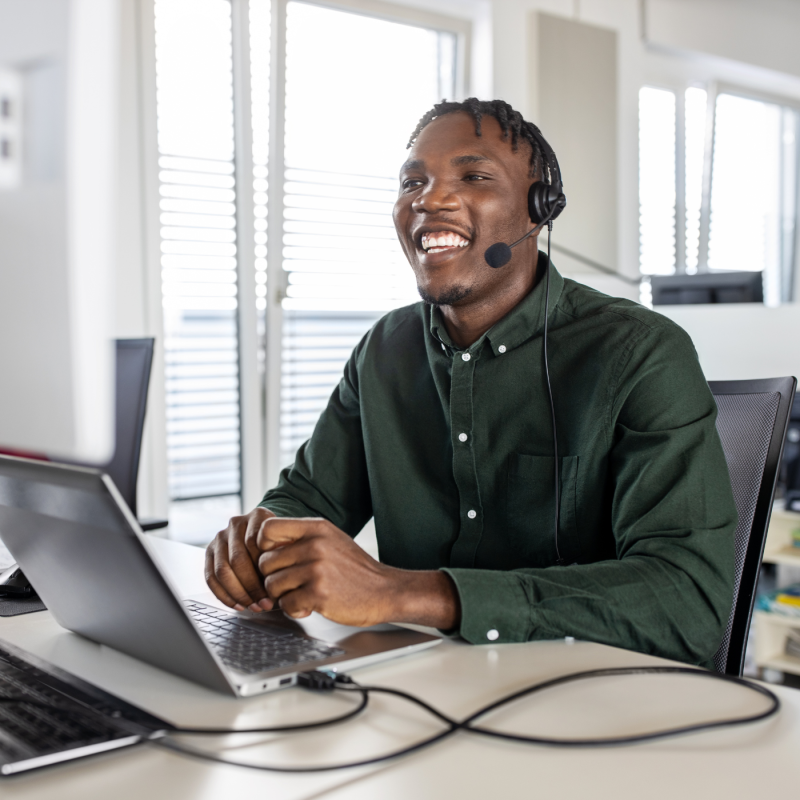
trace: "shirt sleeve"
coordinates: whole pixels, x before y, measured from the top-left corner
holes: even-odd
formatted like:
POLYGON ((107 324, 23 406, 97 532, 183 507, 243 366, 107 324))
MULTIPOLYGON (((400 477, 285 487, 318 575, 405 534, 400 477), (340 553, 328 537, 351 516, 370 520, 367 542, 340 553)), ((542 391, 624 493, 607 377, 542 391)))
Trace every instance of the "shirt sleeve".
POLYGON ((280 517, 323 517, 350 535, 355 536, 373 516, 361 422, 359 391, 358 361, 367 336, 352 354, 345 367, 343 376, 318 421, 310 439, 298 449, 294 464, 282 471, 277 486, 267 492, 259 505, 272 511, 280 517))
POLYGON ((471 643, 526 641, 570 636, 708 666, 722 637, 733 602, 734 540, 737 517, 726 461, 715 425, 717 409, 688 334, 666 320, 641 334, 621 360, 618 383, 609 423, 611 488, 614 494, 610 513, 617 559, 584 564, 503 572, 453 568, 445 569, 457 586, 462 612, 460 634, 471 643))

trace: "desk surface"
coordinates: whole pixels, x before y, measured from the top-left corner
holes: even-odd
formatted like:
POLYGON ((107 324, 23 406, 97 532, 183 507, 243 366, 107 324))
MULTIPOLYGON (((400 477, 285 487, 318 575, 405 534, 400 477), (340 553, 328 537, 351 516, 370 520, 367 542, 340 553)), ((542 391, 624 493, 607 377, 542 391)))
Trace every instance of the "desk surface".
MULTIPOLYGON (((623 748, 568 750, 486 740, 462 734, 407 758, 376 767, 307 775, 282 775, 196 761, 146 745, 0 781, 3 798, 32 800, 112 797, 118 800, 165 797, 219 800, 230 798, 370 798, 508 798, 525 797, 614 799, 741 798, 795 796, 800 786, 800 692, 777 686, 783 706, 778 717, 743 728, 711 732, 623 748)), ((247 700, 227 698, 60 629, 48 612, 0 619, 0 636, 174 723, 244 727, 310 720, 342 712, 351 699, 290 689, 247 700)), ((486 718, 503 729, 547 735, 606 736, 758 711, 765 701, 736 687, 678 676, 608 678, 561 687, 486 718)), ((358 681, 412 691, 457 718, 502 695, 539 680, 585 669, 669 663, 654 658, 592 643, 555 641, 493 646, 474 646, 447 640, 437 648, 353 672, 358 681)), ((436 723, 412 706, 376 695, 366 713, 343 726, 277 739, 240 737, 227 757, 270 763, 324 763, 365 757, 401 747, 438 730, 436 723)), ((209 601, 202 576, 202 550, 155 538, 158 555, 183 594, 209 601)))

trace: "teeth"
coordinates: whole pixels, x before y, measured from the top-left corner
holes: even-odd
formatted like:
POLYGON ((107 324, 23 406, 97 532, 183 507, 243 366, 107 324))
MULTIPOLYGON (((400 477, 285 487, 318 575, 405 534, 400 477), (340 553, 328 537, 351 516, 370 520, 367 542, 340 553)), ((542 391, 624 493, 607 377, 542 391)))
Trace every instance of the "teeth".
POLYGON ((439 252, 444 249, 455 247, 468 247, 469 241, 455 232, 447 231, 432 233, 424 233, 421 240, 422 249, 428 252, 439 252))

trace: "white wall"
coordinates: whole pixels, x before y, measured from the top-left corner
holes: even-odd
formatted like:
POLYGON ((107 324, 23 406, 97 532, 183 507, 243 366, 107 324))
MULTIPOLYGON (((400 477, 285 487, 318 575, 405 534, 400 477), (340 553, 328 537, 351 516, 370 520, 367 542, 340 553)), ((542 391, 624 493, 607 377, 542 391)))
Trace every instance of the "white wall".
POLYGON ((116 215, 116 174, 118 162, 117 71, 120 56, 114 42, 119 29, 118 3, 107 0, 1 0, 0 5, 0 64, 22 76, 22 171, 20 184, 0 190, 0 329, 2 374, 9 384, 0 398, 0 440, 13 447, 92 461, 104 461, 113 449, 113 350, 109 342, 116 215))
MULTIPOLYGON (((617 33, 611 29, 543 13, 531 13, 529 17, 529 47, 538 49, 537 63, 539 92, 537 124, 546 132, 546 138, 557 154, 563 174, 567 207, 554 224, 554 240, 569 250, 583 255, 601 264, 616 265, 618 237, 618 172, 617 33)), ((583 272, 586 268, 559 251, 555 260, 561 270, 583 272)))
POLYGON ((800 306, 792 303, 773 309, 759 304, 722 304, 697 306, 658 306, 656 310, 673 320, 687 331, 695 344, 707 380, 734 380, 779 377, 789 375, 800 377, 800 306))
POLYGON ((797 45, 800 26, 800 4, 793 0, 688 0, 645 0, 644 28, 647 40, 655 44, 688 51, 703 52, 720 56, 728 59, 800 76, 800 49, 797 45))

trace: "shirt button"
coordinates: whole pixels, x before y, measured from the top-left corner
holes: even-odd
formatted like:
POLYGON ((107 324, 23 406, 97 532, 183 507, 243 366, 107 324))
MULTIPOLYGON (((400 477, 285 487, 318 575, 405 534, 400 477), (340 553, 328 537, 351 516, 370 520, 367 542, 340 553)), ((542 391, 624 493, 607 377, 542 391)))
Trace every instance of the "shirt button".
POLYGON ((492 629, 487 632, 486 636, 488 640, 493 641, 497 640, 499 637, 499 633, 496 629, 492 629))
POLYGON ((467 513, 468 518, 473 519, 477 518, 477 512, 474 510, 469 510, 467 513))
POLYGON ((465 433, 460 433, 458 437, 459 441, 464 442, 466 442, 469 436, 465 433))
POLYGON ((471 354, 467 352, 463 353, 462 354, 462 360, 466 362, 468 362, 471 358, 471 354))
POLYGON ((500 345, 498 348, 498 352, 501 354, 505 353, 507 348, 506 347, 505 345, 500 345))

